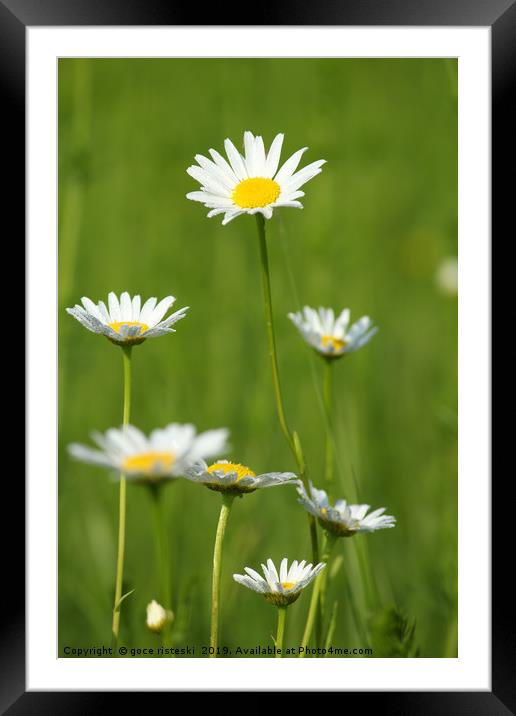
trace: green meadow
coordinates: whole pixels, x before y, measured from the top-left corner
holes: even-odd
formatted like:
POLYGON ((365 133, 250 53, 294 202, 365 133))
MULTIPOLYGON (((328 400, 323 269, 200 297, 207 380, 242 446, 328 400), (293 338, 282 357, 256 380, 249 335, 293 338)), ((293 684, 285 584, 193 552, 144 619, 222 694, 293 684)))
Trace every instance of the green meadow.
MULTIPOLYGON (((58 66, 59 112, 59 649, 110 645, 117 540, 118 482, 107 470, 71 460, 66 451, 70 442, 90 443, 90 432, 121 425, 123 390, 121 349, 88 331, 64 311, 85 296, 105 301, 109 292, 178 297, 173 309, 191 307, 172 335, 148 340, 133 349, 133 388, 131 422, 147 432, 172 422, 193 423, 201 430, 227 426, 231 432, 231 458, 258 472, 295 470, 295 463, 278 426, 267 349, 255 218, 242 215, 223 228, 220 217, 206 219, 207 208, 184 197, 199 186, 186 172, 196 154, 222 148, 227 136, 241 149, 244 129, 263 136, 267 148, 278 131, 285 133, 282 160, 301 147, 309 147, 300 165, 326 158, 322 173, 305 186, 304 209, 278 209, 267 223, 279 365, 289 424, 300 433, 312 482, 322 488, 326 425, 321 395, 323 361, 307 347, 286 315, 305 306, 351 307, 352 320, 369 314, 380 330, 368 345, 334 364, 335 496, 382 507, 397 518, 397 527, 338 541, 326 593, 330 611, 336 605, 334 648, 373 648, 376 657, 448 657, 457 655, 457 300, 439 291, 434 277, 442 260, 457 254, 457 80, 455 59, 62 59, 58 66)), ((235 583, 230 575, 271 559, 311 559, 307 518, 291 486, 258 491, 234 502, 224 545, 219 644, 234 649, 272 646, 277 611, 259 595, 235 583)), ((221 495, 179 478, 164 488, 175 623, 171 635, 175 647, 209 644, 212 553, 221 495)), ((159 595, 150 497, 146 487, 128 484, 124 592, 135 590, 122 605, 120 643, 132 648, 157 647, 162 642, 145 625, 146 604, 159 595)), ((311 586, 288 611, 286 646, 299 644, 310 603, 311 586)))

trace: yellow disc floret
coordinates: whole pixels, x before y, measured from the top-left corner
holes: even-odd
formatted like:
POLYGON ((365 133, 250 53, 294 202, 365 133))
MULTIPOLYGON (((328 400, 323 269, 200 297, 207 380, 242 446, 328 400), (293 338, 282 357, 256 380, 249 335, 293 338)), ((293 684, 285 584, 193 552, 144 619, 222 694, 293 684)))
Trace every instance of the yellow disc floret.
POLYGON ((216 471, 221 471, 226 474, 231 473, 237 473, 237 481, 238 481, 247 476, 256 477, 256 474, 247 467, 241 464, 236 463, 224 462, 218 462, 208 467, 208 472, 213 473, 216 471))
POLYGON ((115 332, 120 334, 122 327, 127 326, 139 326, 140 330, 138 336, 145 332, 149 329, 149 325, 136 321, 119 321, 108 324, 110 328, 112 328, 115 332))
POLYGON ((269 205, 275 202, 281 193, 281 189, 278 183, 269 178, 256 177, 243 180, 236 187, 233 192, 232 197, 233 201, 241 208, 261 208, 269 205))
POLYGON ((321 343, 323 348, 331 347, 334 351, 339 352, 345 347, 346 343, 343 339, 340 339, 330 335, 323 335, 321 339, 321 343))
POLYGON ((282 582, 281 584, 282 588, 287 590, 291 589, 295 587, 295 583, 293 582, 282 582))
POLYGON ((172 452, 148 451, 150 452, 136 454, 129 456, 123 461, 122 466, 123 471, 138 473, 151 477, 155 475, 157 476, 168 473, 171 469, 175 461, 175 456, 172 452))

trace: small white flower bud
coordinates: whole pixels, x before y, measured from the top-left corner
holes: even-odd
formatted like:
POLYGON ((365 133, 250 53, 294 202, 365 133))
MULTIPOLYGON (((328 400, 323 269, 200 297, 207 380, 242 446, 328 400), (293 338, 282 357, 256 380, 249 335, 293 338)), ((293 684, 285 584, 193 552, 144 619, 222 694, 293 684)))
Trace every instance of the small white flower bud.
POLYGON ((173 618, 173 614, 153 599, 147 606, 147 615, 146 624, 149 629, 154 632, 159 633, 162 631, 165 626, 171 622, 173 618))

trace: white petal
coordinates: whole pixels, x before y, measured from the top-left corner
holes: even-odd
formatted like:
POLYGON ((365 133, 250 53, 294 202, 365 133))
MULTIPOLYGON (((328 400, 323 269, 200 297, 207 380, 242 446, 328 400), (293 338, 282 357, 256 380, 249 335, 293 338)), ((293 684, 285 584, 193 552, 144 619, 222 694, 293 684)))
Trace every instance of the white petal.
POLYGON ((282 582, 286 582, 287 580, 287 571, 288 561, 286 557, 282 559, 280 566, 280 572, 279 574, 281 583, 282 582))
POLYGON ((263 139, 260 135, 255 138, 255 144, 254 167, 255 175, 262 177, 266 176, 265 172, 266 164, 266 158, 264 144, 263 139))
POLYGON ((151 297, 146 301, 141 310, 140 315, 140 322, 144 323, 149 325, 150 316, 151 316, 153 312, 157 302, 157 297, 151 297))
POLYGON ((282 145, 284 138, 284 134, 279 133, 275 138, 272 143, 267 156, 264 177, 272 178, 275 174, 278 168, 282 145))
POLYGON ((119 300, 114 292, 110 292, 108 297, 108 301, 110 316, 110 323, 116 322, 120 322, 121 318, 119 300))
POLYGON ((235 211, 228 211, 225 216, 224 220, 222 221, 222 225, 226 225, 235 218, 240 215, 246 213, 245 210, 237 210, 235 211))
POLYGON ((192 166, 187 169, 187 173, 199 182, 206 189, 217 196, 226 197, 230 196, 230 190, 216 178, 214 176, 198 166, 192 166))
POLYGON ((285 191, 294 191, 322 171, 320 168, 325 162, 325 160, 319 160, 308 165, 293 175, 287 180, 283 180, 282 185, 282 189, 285 191))
POLYGON ((102 317, 98 308, 88 297, 82 297, 81 301, 82 301, 84 308, 92 315, 99 320, 102 321, 102 317))
POLYGON ((248 178, 247 170, 243 159, 230 139, 226 139, 224 144, 229 161, 235 174, 240 181, 248 178))
POLYGON ((171 296, 167 296, 159 302, 152 313, 150 317, 150 322, 146 322, 151 327, 152 327, 159 323, 170 307, 175 301, 175 297, 171 296))
POLYGON ((208 150, 214 161, 221 169, 227 173, 229 178, 236 183, 238 183, 238 178, 230 165, 222 155, 213 149, 208 150))
POLYGON ((277 183, 281 185, 289 179, 298 166, 300 161, 303 154, 308 148, 306 147, 299 150, 292 155, 283 165, 277 174, 274 179, 277 183))
POLYGON ((132 300, 132 320, 135 321, 139 321, 141 302, 141 296, 139 295, 135 295, 132 300))
POLYGON ((215 163, 203 156, 198 154, 194 157, 201 167, 217 181, 227 189, 232 192, 237 182, 236 177, 233 180, 234 174, 231 170, 231 173, 218 167, 215 163))
POLYGON ((120 305, 121 321, 132 321, 132 304, 130 296, 128 292, 122 292, 120 299, 120 305))
POLYGON ((193 192, 189 192, 186 196, 190 200, 202 202, 208 207, 219 208, 229 208, 235 205, 231 198, 223 197, 204 191, 197 191, 193 192))
POLYGON ((255 142, 253 134, 249 131, 244 132, 245 163, 249 177, 257 176, 255 170, 255 142))

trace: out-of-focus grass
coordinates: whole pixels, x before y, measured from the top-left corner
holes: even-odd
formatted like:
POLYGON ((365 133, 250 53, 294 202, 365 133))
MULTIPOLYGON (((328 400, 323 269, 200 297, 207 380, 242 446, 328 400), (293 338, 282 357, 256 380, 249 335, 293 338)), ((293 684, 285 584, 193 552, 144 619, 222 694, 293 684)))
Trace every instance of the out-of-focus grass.
MULTIPOLYGON (((354 538, 367 547, 382 604, 397 603, 416 624, 415 637, 422 657, 454 656, 456 648, 457 445, 457 305, 435 289, 434 274, 440 259, 456 252, 457 214, 456 63, 439 59, 303 60, 66 59, 59 62, 59 646, 109 644, 115 554, 118 487, 103 470, 71 462, 65 450, 70 441, 88 441, 89 431, 121 424, 122 408, 121 354, 110 342, 87 332, 63 311, 85 295, 97 301, 111 290, 162 296, 172 293, 192 310, 173 336, 148 341, 134 350, 132 421, 146 431, 172 421, 193 422, 201 429, 228 425, 232 432, 233 458, 261 471, 294 468, 276 421, 267 356, 254 219, 245 216, 224 227, 184 195, 197 187, 185 171, 196 153, 222 147, 225 136, 240 144, 244 129, 262 134, 267 145, 279 130, 286 133, 284 156, 308 144, 307 162, 327 158, 323 173, 306 186, 305 210, 278 210, 268 227, 280 365, 289 420, 301 435, 314 483, 322 483, 324 421, 318 395, 321 364, 307 349, 285 315, 304 304, 350 306, 354 317, 369 313, 381 329, 370 345, 336 365, 337 492, 345 496, 353 484, 360 500, 387 509, 399 519, 396 529, 354 538)), ((221 645, 270 645, 276 613, 263 599, 233 582, 230 575, 269 557, 310 558, 306 517, 289 487, 258 492, 235 502, 226 537, 222 591, 221 645)), ((166 489, 178 644, 208 643, 211 557, 220 496, 196 485, 179 480, 166 489)), ((132 646, 158 645, 144 627, 145 605, 158 594, 150 506, 144 488, 129 486, 125 588, 135 590, 122 607, 122 641, 132 646)), ((358 572, 348 540, 341 540, 336 551, 345 557, 327 595, 340 603, 334 646, 362 647, 348 612, 344 576, 358 572)), ((306 594, 290 609, 287 642, 298 643, 310 597, 306 594)))

